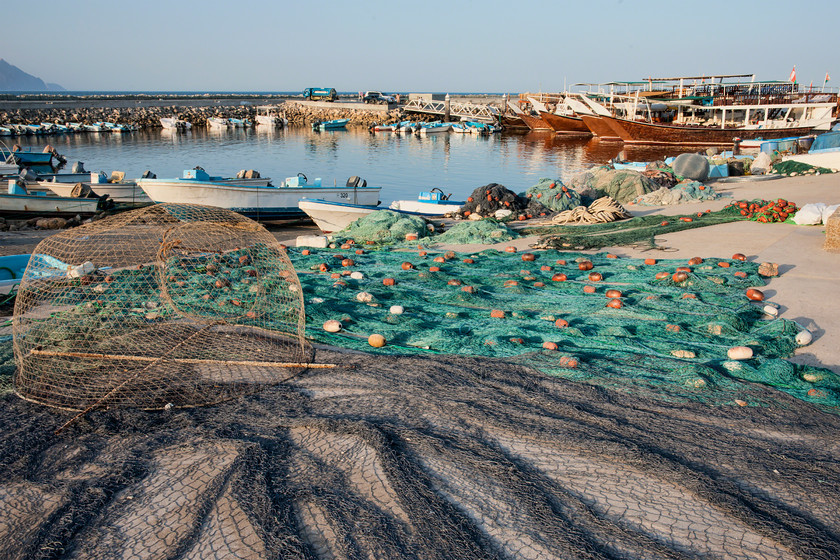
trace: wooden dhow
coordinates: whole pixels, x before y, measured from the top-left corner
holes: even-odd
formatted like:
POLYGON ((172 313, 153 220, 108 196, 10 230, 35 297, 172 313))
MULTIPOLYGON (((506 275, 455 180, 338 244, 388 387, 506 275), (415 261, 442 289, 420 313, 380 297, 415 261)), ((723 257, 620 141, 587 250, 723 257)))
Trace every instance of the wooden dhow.
POLYGON ((579 136, 591 136, 593 133, 586 125, 580 116, 559 114, 546 112, 540 112, 540 116, 555 132, 559 134, 579 136))

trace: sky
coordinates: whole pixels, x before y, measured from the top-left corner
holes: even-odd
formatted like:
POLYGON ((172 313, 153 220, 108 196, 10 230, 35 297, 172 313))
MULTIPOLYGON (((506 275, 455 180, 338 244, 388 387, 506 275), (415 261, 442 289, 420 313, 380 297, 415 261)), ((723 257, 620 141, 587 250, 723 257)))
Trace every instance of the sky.
POLYGON ((167 0, 42 0, 34 20, 30 1, 9 2, 1 9, 8 33, 0 34, 0 57, 30 74, 70 90, 119 91, 298 91, 308 87, 333 87, 339 91, 434 92, 491 92, 560 91, 577 82, 635 81, 649 78, 714 74, 755 74, 758 80, 787 80, 795 65, 797 82, 821 88, 826 72, 832 77, 827 86, 840 85, 840 68, 835 29, 840 19, 840 0, 687 1, 613 0, 540 1, 536 0, 357 0, 353 1, 311 0, 167 0))

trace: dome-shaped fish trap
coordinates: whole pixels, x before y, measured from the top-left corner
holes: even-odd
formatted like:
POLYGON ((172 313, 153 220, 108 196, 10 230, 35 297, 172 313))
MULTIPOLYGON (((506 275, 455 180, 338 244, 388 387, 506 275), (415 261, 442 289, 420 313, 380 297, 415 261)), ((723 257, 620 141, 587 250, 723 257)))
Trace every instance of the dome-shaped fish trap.
POLYGON ((97 405, 149 408, 207 405, 252 392, 287 379, 306 368, 314 353, 304 338, 304 308, 300 283, 284 249, 262 225, 228 210, 197 205, 159 204, 107 218, 45 238, 37 247, 18 289, 13 324, 16 363, 15 389, 22 398, 57 407, 81 411, 97 405))

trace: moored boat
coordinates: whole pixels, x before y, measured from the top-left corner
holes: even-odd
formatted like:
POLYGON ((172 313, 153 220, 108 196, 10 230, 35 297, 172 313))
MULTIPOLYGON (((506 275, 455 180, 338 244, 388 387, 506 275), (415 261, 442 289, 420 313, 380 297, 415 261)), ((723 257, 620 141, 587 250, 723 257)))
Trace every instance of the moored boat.
POLYGON ((179 119, 175 117, 163 117, 159 119, 161 124, 164 129, 175 130, 187 130, 191 128, 192 124, 186 121, 179 119))
POLYGON ((396 211, 405 211, 430 216, 441 216, 449 213, 458 211, 467 202, 450 200, 451 195, 444 194, 442 190, 434 187, 431 191, 419 193, 417 199, 413 200, 402 200, 394 201, 390 204, 389 208, 396 211))
POLYGON ((557 114, 558 113, 540 112, 540 116, 556 133, 560 134, 580 136, 591 136, 593 133, 584 123, 580 116, 557 114))
POLYGON ((114 204, 106 198, 79 198, 29 193, 20 182, 12 179, 9 183, 7 192, 0 193, 0 216, 8 218, 59 217, 72 217, 77 215, 88 217, 114 204))
POLYGON ((316 131, 345 129, 349 119, 334 119, 327 121, 317 121, 312 123, 312 129, 316 131))
POLYGON ((304 198, 319 198, 330 201, 367 205, 378 205, 381 187, 368 187, 366 181, 352 176, 343 187, 333 186, 323 186, 320 178, 316 178, 311 184, 303 173, 288 178, 278 187, 270 183, 262 185, 236 184, 235 180, 215 181, 202 169, 185 170, 182 178, 166 179, 138 179, 137 183, 153 201, 201 204, 226 208, 258 220, 277 220, 303 217, 304 213, 298 206, 298 201, 304 198))
POLYGON ((774 128, 717 127, 711 126, 698 126, 650 123, 610 117, 599 117, 617 132, 623 142, 630 144, 656 144, 708 146, 715 145, 732 146, 736 138, 745 139, 763 138, 764 140, 806 135, 812 130, 813 126, 774 128))
POLYGON ((536 116, 524 113, 518 115, 519 118, 528 126, 530 130, 535 131, 554 131, 540 116, 536 116))
POLYGON ((8 150, 0 145, 0 159, 12 163, 16 163, 20 165, 50 165, 54 156, 54 151, 47 148, 42 152, 34 152, 30 148, 24 149, 18 149, 8 150))
POLYGON ((207 125, 209 128, 226 129, 231 126, 229 119, 220 117, 207 117, 207 125))

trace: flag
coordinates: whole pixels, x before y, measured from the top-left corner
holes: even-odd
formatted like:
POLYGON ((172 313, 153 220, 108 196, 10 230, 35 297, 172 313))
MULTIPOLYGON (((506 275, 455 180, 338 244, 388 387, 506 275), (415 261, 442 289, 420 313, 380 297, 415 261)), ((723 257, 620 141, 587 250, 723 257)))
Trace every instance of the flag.
POLYGON ((789 81, 795 83, 796 81, 796 75, 795 64, 790 74, 789 81))
POLYGON ((825 80, 823 81, 827 82, 830 81, 830 77, 828 71, 825 76, 825 80))

